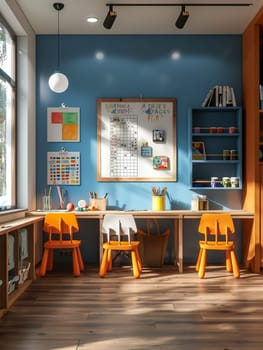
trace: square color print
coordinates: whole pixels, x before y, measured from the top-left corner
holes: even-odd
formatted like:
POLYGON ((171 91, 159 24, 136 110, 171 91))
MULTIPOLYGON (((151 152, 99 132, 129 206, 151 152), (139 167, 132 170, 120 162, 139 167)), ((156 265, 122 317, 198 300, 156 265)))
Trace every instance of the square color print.
POLYGON ((48 160, 47 158, 48 165, 47 170, 48 168, 48 175, 47 173, 48 181, 48 185, 80 185, 80 152, 48 152, 48 160))
POLYGON ((66 107, 62 108, 53 108, 49 107, 47 114, 47 142, 80 142, 80 137, 79 135, 80 131, 80 108, 70 108, 66 107))

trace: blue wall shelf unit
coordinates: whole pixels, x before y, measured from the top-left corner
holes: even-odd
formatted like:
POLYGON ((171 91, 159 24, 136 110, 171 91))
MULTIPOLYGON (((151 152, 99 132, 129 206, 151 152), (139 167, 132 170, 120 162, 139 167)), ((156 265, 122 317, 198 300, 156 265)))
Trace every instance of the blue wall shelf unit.
POLYGON ((190 187, 194 189, 200 188, 213 189, 242 189, 242 111, 240 107, 205 107, 203 108, 190 108, 190 123, 191 121, 190 132, 189 154, 191 166, 190 177, 190 187), (236 179, 237 183, 223 187, 223 178, 236 179), (211 184, 211 178, 214 178, 213 184, 211 184))

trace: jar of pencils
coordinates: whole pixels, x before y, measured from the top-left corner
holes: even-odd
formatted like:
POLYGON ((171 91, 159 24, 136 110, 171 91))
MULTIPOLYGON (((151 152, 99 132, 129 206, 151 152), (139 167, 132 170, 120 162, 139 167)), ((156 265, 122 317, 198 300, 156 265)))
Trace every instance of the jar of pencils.
POLYGON ((152 190, 152 210, 159 211, 165 210, 166 208, 165 198, 166 196, 166 188, 161 189, 159 188, 153 187, 152 190))
POLYGON ((44 195, 42 198, 42 209, 45 210, 51 210, 52 206, 51 200, 51 196, 49 195, 44 195))

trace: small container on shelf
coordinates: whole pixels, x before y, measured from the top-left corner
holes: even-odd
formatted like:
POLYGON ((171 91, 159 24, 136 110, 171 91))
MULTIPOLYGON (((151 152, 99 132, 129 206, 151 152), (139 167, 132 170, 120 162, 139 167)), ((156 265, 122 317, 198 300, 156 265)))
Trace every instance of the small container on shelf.
POLYGON ((218 177, 211 177, 211 187, 213 188, 218 187, 219 180, 218 177))
POLYGON ((29 271, 30 269, 31 263, 27 261, 23 261, 23 262, 20 267, 19 270, 19 279, 18 284, 23 284, 28 278, 29 271))
POLYGON ((228 188, 231 187, 231 181, 230 177, 223 177, 222 180, 222 184, 224 188, 228 188))
POLYGON ((17 275, 13 275, 15 276, 10 276, 8 283, 8 294, 10 294, 14 292, 16 287, 16 284, 19 280, 19 276, 17 275))
POLYGON ((194 127, 193 129, 193 133, 200 133, 201 131, 200 127, 194 127))
POLYGON ((225 149, 224 151, 223 149, 223 160, 230 160, 230 150, 225 149))
POLYGON ((238 158, 238 153, 236 149, 232 149, 231 151, 230 149, 230 160, 237 160, 238 158))
POLYGON ((231 187, 234 188, 238 188, 239 186, 239 178, 237 177, 231 177, 230 179, 231 183, 231 187))
POLYGON ((228 130, 229 134, 233 134, 237 133, 237 127, 233 126, 229 127, 228 130))
POLYGON ((209 129, 209 133, 213 134, 216 133, 217 133, 217 127, 210 127, 209 129))

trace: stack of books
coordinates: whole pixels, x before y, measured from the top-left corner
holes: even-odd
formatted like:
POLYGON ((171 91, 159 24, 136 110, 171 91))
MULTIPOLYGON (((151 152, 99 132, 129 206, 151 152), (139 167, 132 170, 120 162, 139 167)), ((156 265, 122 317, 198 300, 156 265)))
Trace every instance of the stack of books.
POLYGON ((235 93, 233 87, 225 85, 224 86, 220 85, 217 85, 210 89, 202 103, 202 107, 233 107, 237 106, 236 101, 235 93))

